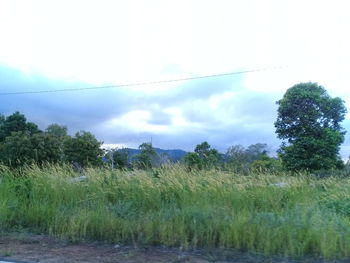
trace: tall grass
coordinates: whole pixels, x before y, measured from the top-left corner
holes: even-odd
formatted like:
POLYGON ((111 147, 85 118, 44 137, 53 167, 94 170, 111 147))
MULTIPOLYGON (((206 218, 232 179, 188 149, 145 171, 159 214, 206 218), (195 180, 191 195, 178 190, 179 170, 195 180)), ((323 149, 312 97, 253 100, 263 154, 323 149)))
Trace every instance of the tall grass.
POLYGON ((350 178, 332 178, 319 179, 304 175, 292 177, 282 174, 252 174, 244 176, 227 172, 211 171, 189 172, 181 166, 173 166, 152 171, 139 171, 129 172, 87 169, 88 180, 77 182, 71 180, 79 175, 68 167, 60 166, 50 166, 42 169, 34 166, 22 170, 20 176, 4 167, 0 167, 0 228, 8 230, 19 227, 76 240, 88 239, 107 240, 112 242, 145 244, 149 245, 160 244, 169 246, 234 248, 271 254, 280 254, 288 256, 303 256, 308 255, 326 258, 344 258, 350 256, 350 178))

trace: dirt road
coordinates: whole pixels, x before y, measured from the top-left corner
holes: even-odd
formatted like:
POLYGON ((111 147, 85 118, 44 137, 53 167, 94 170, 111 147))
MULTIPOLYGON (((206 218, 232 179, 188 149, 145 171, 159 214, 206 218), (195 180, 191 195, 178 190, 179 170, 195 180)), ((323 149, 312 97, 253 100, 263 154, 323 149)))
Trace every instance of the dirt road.
MULTIPOLYGON (((158 246, 150 247, 144 247, 128 246, 117 244, 111 244, 99 242, 72 243, 54 238, 44 235, 37 235, 25 233, 13 233, 0 236, 0 262, 4 260, 12 262, 13 260, 31 262, 52 263, 144 263, 148 262, 159 263, 207 263, 211 262, 224 263, 254 263, 258 262, 265 263, 288 263, 303 262, 316 263, 327 262, 322 260, 312 259, 294 260, 282 258, 268 258, 260 255, 233 251, 209 252, 206 250, 199 250, 185 251, 180 248, 167 248, 158 246)), ((331 261, 334 262, 350 262, 350 261, 331 261)))

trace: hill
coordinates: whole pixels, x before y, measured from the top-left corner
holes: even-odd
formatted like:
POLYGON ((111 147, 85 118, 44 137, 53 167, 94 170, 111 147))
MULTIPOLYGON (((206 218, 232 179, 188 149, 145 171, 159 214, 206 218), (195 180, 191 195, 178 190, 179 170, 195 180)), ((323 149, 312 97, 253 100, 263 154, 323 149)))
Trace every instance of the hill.
MULTIPOLYGON (((154 148, 154 149, 158 155, 163 156, 168 156, 171 161, 173 162, 177 162, 181 160, 187 153, 188 152, 178 149, 167 149, 167 150, 159 148, 154 148)), ((128 157, 130 160, 136 155, 140 153, 141 151, 140 149, 126 148, 125 148, 128 152, 128 157)), ((123 150, 122 148, 121 150, 123 150)))

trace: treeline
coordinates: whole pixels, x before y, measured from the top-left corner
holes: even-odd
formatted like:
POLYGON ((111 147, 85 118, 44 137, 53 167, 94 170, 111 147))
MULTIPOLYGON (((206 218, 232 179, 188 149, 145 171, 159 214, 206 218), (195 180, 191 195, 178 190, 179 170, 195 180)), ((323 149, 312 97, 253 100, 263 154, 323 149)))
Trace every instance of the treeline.
POLYGON ((215 168, 219 169, 232 170, 242 173, 248 172, 252 170, 277 171, 281 170, 281 162, 277 158, 273 158, 268 155, 268 144, 260 143, 253 144, 245 148, 241 145, 235 145, 230 147, 225 154, 220 153, 215 149, 211 148, 208 142, 203 142, 195 147, 194 151, 187 154, 184 158, 185 165, 190 169, 210 169, 215 168))
MULTIPOLYGON (((94 135, 86 131, 77 132, 74 136, 69 136, 67 127, 62 125, 54 124, 49 125, 45 130, 40 130, 36 124, 32 122, 28 122, 25 116, 18 111, 7 117, 0 115, 0 162, 5 165, 12 167, 19 167, 25 165, 35 164, 40 165, 49 163, 52 164, 67 163, 72 164, 77 167, 83 167, 92 166, 97 167, 106 166, 116 169, 149 169, 171 163, 175 161, 167 154, 158 154, 151 143, 142 143, 139 147, 140 152, 136 155, 130 156, 129 149, 112 149, 107 151, 102 148, 103 143, 97 140, 94 135)), ((280 166, 278 160, 272 158, 267 155, 267 144, 258 143, 250 146, 246 149, 243 146, 237 145, 230 147, 225 154, 220 153, 215 149, 211 148, 208 142, 203 142, 195 147, 194 151, 187 154, 179 161, 186 165, 190 170, 197 169, 230 168, 240 172, 247 171, 252 168, 257 169, 276 169, 280 166)))
MULTIPOLYGON (((296 172, 309 172, 323 174, 330 171, 343 172, 349 173, 349 162, 345 165, 339 153, 340 145, 344 142, 346 131, 341 124, 345 118, 347 111, 344 101, 338 97, 332 98, 327 92, 325 88, 315 83, 308 82, 297 84, 288 89, 282 98, 276 102, 278 106, 277 113, 277 119, 274 124, 277 137, 283 141, 278 151, 278 158, 268 157, 266 144, 257 143, 245 148, 239 145, 231 146, 225 154, 220 154, 216 149, 212 149, 208 143, 204 142, 196 146, 193 152, 187 154, 182 161, 189 169, 209 169, 213 168, 232 169, 241 172, 260 169, 272 171, 282 170, 296 172)), ((135 159, 140 169, 154 166, 160 159, 152 149, 152 145, 147 143, 140 146, 141 152, 135 159)), ((115 155, 121 158, 121 152, 117 151, 115 155)))
MULTIPOLYGON (((282 169, 295 172, 302 171, 317 171, 342 170, 345 166, 339 154, 340 146, 343 142, 346 131, 341 125, 347 112, 344 101, 337 97, 332 99, 323 87, 313 83, 300 83, 288 89, 282 99, 278 101, 278 115, 275 124, 277 137, 283 141, 278 152, 278 159, 269 157, 267 153, 267 145, 260 143, 251 145, 247 148, 237 145, 230 147, 224 155, 220 153, 206 142, 197 145, 193 151, 184 156, 182 161, 190 170, 197 169, 210 169, 214 168, 231 169, 241 172, 253 169, 261 169, 273 171, 282 169)), ((68 135, 66 126, 51 124, 42 132, 35 123, 28 122, 23 114, 16 112, 8 117, 0 116, 0 163, 13 167, 34 163, 38 164, 49 163, 71 163, 82 167, 93 166, 109 165, 113 168, 132 168, 147 169, 171 162, 171 158, 165 154, 157 154, 151 143, 142 143, 139 147, 140 153, 130 158, 128 149, 103 151, 101 143, 91 133, 84 131, 79 132, 72 136, 68 135)))
MULTIPOLYGON (((190 170, 199 170, 218 169, 231 170, 242 173, 248 172, 252 170, 279 171, 282 169, 280 159, 271 157, 268 154, 268 145, 264 143, 259 143, 253 144, 246 148, 241 145, 235 145, 230 147, 226 153, 219 153, 218 150, 212 148, 209 143, 205 141, 197 145, 193 151, 186 154, 180 161, 183 164, 190 170)), ((127 168, 149 169, 175 162, 168 154, 157 154, 151 143, 142 143, 139 147, 141 153, 131 156, 129 149, 113 149, 107 152, 104 158, 107 164, 114 168, 122 169, 127 168)))
POLYGON ((36 124, 28 121, 24 115, 18 112, 8 116, 0 116, 0 162, 11 167, 17 167, 34 163, 40 165, 46 163, 56 164, 57 163, 75 163, 81 166, 87 166, 89 165, 98 166, 103 164, 102 157, 104 153, 101 147, 102 143, 97 140, 91 133, 84 131, 78 132, 73 136, 68 135, 67 131, 67 127, 56 124, 49 125, 44 131, 40 130, 36 124))

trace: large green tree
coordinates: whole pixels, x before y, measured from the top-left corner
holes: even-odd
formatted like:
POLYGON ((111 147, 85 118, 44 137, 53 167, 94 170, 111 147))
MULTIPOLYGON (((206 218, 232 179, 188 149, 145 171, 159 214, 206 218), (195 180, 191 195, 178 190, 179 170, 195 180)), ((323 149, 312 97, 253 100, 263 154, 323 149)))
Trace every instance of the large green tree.
POLYGON ((50 124, 43 133, 35 123, 27 122, 26 117, 18 111, 6 117, 0 114, 0 162, 8 165, 14 167, 35 163, 38 164, 48 163, 71 162, 79 163, 81 166, 94 165, 93 166, 102 164, 102 158, 103 152, 101 148, 101 144, 90 132, 79 132, 73 138, 67 134, 67 127, 56 124, 50 124))
POLYGON ((101 148, 102 143, 97 140, 94 135, 89 132, 83 131, 76 133, 74 137, 69 137, 65 140, 64 145, 64 154, 66 161, 70 162, 74 162, 79 164, 83 166, 97 166, 102 164, 103 151, 101 148))
POLYGON ((59 150, 60 141, 56 138, 46 133, 37 133, 30 135, 25 132, 20 131, 18 132, 12 132, 11 135, 6 137, 4 141, 0 145, 0 161, 12 167, 17 167, 22 165, 34 163, 38 164, 49 163, 56 163, 60 161, 60 148, 59 150))
POLYGON ((0 158, 1 162, 12 167, 23 165, 34 161, 35 157, 32 145, 30 138, 26 133, 22 132, 13 132, 10 136, 6 136, 0 145, 0 158))
POLYGON ((311 171, 323 169, 341 168, 342 162, 339 155, 340 144, 344 141, 345 132, 341 125, 347 111, 341 98, 331 98, 325 89, 316 83, 300 83, 288 89, 281 100, 277 101, 278 106, 278 116, 275 125, 278 138, 284 140, 279 151, 284 167, 290 170, 307 170, 311 171))
POLYGON ((184 161, 187 166, 191 169, 195 168, 198 169, 209 169, 214 167, 218 164, 219 160, 219 154, 217 150, 216 149, 212 149, 210 145, 206 141, 199 144, 195 147, 195 148, 194 152, 189 153, 184 157, 184 161))
POLYGON ((0 119, 0 142, 3 142, 7 136, 12 136, 10 135, 14 132, 22 132, 31 135, 41 132, 36 124, 31 122, 27 122, 26 117, 18 111, 7 117, 1 116, 0 119))

